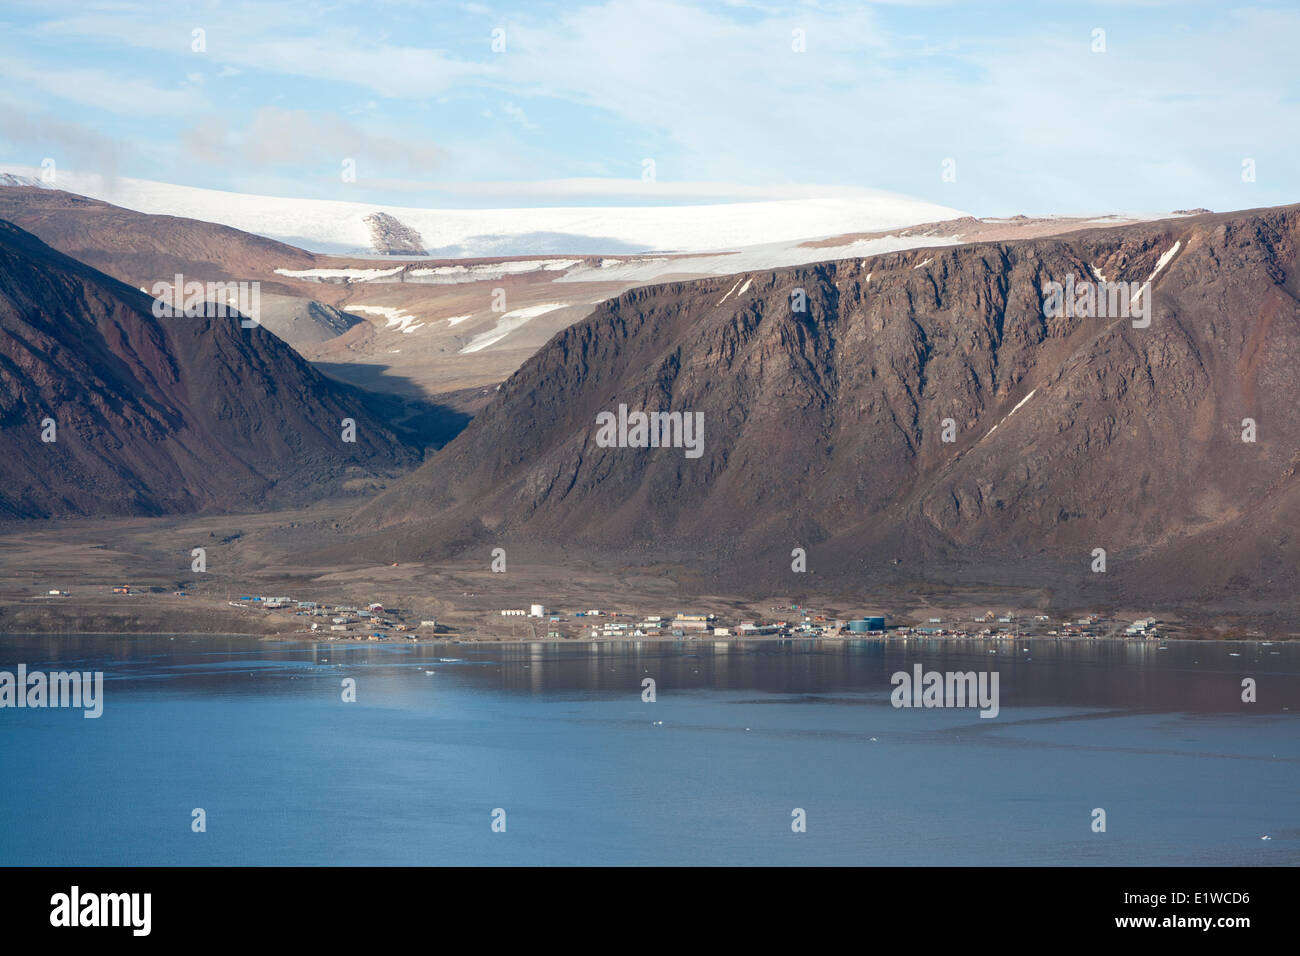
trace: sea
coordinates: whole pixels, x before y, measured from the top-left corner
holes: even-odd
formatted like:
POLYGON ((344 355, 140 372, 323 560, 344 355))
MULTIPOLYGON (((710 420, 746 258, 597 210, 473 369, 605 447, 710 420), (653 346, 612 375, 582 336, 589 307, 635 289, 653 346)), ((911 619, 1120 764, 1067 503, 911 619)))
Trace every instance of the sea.
POLYGON ((1300 865, 1300 645, 1287 643, 943 639, 792 640, 494 644, 265 641, 241 636, 10 635, 0 635, 0 670, 103 672, 102 713, 87 719, 84 708, 0 707, 0 865, 525 865, 894 865, 898 866, 1300 865), (931 707, 897 688, 919 673, 997 675, 997 713, 942 695, 931 707))

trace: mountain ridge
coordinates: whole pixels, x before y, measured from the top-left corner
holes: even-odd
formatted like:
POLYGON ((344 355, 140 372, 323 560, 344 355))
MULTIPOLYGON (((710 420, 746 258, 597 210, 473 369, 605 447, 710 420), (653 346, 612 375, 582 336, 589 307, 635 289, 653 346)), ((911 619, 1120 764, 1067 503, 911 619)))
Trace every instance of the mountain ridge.
POLYGON ((1053 588, 1064 598, 1199 600, 1249 587, 1261 601, 1291 599, 1299 540, 1283 530, 1300 515, 1300 488, 1295 479, 1300 434, 1286 389, 1296 380, 1300 340, 1296 254, 1300 206, 1201 216, 1013 242, 908 250, 874 257, 633 289, 559 334, 520 368, 464 433, 416 472, 360 509, 352 528, 362 536, 382 530, 386 544, 409 559, 513 540, 525 547, 544 542, 680 561, 717 586, 806 585, 789 571, 791 549, 806 547, 820 587, 908 580, 1004 581, 1053 588), (618 406, 705 412, 704 457, 690 462, 676 449, 596 448, 594 416, 618 406), (1151 328, 1134 328, 1131 320, 1043 315, 1043 286, 1067 276, 1139 284, 1153 277, 1151 328), (1089 571, 1095 548, 1105 548, 1111 563, 1104 574, 1089 571), (1247 417, 1262 429, 1257 443, 1239 440, 1247 417), (786 307, 796 287, 807 295, 806 314, 786 307), (953 419, 956 441, 942 442, 943 419, 953 419))
POLYGON ((371 413, 362 392, 325 378, 275 336, 261 328, 240 329, 241 316, 158 319, 153 313, 153 298, 54 249, 13 224, 0 220, 0 327, 5 333, 0 351, 0 418, 4 443, 0 515, 17 518, 96 514, 161 514, 274 502, 291 503, 343 492, 350 481, 366 485, 415 464, 421 456, 371 413), (356 444, 341 442, 341 419, 353 417, 358 427, 356 444), (53 441, 42 441, 46 420, 54 420, 53 441))

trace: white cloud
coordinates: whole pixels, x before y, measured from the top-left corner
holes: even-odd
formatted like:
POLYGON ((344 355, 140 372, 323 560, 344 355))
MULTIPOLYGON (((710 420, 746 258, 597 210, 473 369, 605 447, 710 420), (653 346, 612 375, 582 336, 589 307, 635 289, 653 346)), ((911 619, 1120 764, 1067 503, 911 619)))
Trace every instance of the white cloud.
POLYGON ((59 99, 116 114, 156 116, 180 116, 195 110, 200 104, 192 87, 168 89, 131 76, 123 76, 120 71, 84 66, 71 67, 62 64, 56 67, 6 51, 0 58, 0 78, 6 84, 21 89, 42 91, 59 99))

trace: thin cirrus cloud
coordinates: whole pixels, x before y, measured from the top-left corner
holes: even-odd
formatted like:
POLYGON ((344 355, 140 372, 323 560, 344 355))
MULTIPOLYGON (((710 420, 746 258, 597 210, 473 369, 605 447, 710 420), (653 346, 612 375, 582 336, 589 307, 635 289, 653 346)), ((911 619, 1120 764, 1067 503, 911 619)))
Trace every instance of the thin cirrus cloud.
POLYGON ((184 155, 193 160, 220 165, 229 164, 231 156, 237 156, 245 171, 297 166, 315 166, 325 162, 337 167, 343 159, 391 170, 426 173, 442 164, 444 152, 437 144, 418 138, 397 138, 371 132, 335 114, 277 107, 264 107, 256 111, 245 125, 234 128, 222 115, 208 115, 185 130, 181 137, 184 155))
POLYGON ((44 93, 58 101, 77 104, 113 114, 134 117, 142 115, 181 117, 192 113, 203 103, 193 89, 175 85, 168 87, 138 77, 124 76, 119 70, 104 66, 69 66, 63 63, 56 66, 6 51, 0 57, 0 77, 10 89, 44 93))
POLYGON ((295 166, 326 190, 325 162, 364 153, 371 176, 356 187, 407 194, 429 190, 468 198, 641 196, 647 201, 731 195, 787 183, 820 184, 823 193, 862 187, 891 190, 986 214, 1167 209, 1189 204, 1231 208, 1289 201, 1279 172, 1300 147, 1293 51, 1300 36, 1300 12, 1267 0, 1242 10, 1211 3, 1045 5, 1013 2, 983 14, 962 3, 707 3, 682 0, 607 0, 584 5, 536 3, 492 10, 472 4, 223 5, 176 14, 170 7, 122 2, 101 10, 63 15, 32 6, 17 34, 75 53, 75 70, 50 69, 37 51, 0 63, 8 84, 109 114, 105 132, 138 147, 139 131, 112 117, 157 115, 163 140, 179 147, 154 151, 157 176, 185 182, 198 158, 205 184, 219 188, 264 170, 291 177, 295 166), (632 183, 644 158, 655 159, 659 192, 632 183), (1244 191, 1238 171, 1243 156, 1259 159, 1260 181, 1244 191), (205 53, 191 53, 191 31, 205 29, 205 53), (1093 30, 1106 29, 1106 52, 1092 52, 1093 30), (505 53, 492 53, 491 33, 504 29, 505 53), (956 181, 941 180, 942 163, 955 160, 956 181))
POLYGON ((70 16, 41 23, 33 31, 46 37, 85 38, 148 50, 165 55, 203 57, 227 70, 271 73, 352 86, 393 98, 421 98, 443 92, 484 72, 484 68, 470 59, 459 59, 432 47, 389 42, 375 35, 366 23, 343 26, 323 24, 308 15, 266 5, 239 5, 210 9, 181 20, 172 10, 161 16, 155 11, 125 9, 120 12, 70 16), (193 31, 202 30, 203 52, 194 54, 193 31))

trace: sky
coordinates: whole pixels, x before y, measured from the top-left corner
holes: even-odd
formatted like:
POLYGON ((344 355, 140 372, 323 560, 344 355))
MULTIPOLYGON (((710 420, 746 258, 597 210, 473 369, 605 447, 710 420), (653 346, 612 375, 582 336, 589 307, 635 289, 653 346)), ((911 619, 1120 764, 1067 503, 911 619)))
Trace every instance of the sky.
POLYGON ((296 3, 110 0, 67 4, 0 0, 0 163, 33 166, 52 158, 59 168, 251 193, 441 208, 695 203, 846 195, 883 189, 985 216, 1239 209, 1296 202, 1300 153, 1300 3, 1144 2, 691 2, 636 0, 495 3, 352 2, 296 3))

